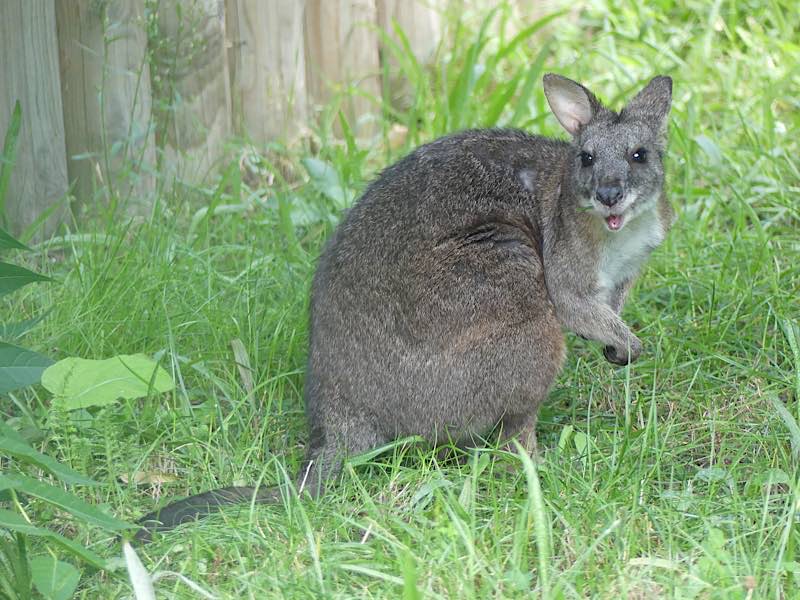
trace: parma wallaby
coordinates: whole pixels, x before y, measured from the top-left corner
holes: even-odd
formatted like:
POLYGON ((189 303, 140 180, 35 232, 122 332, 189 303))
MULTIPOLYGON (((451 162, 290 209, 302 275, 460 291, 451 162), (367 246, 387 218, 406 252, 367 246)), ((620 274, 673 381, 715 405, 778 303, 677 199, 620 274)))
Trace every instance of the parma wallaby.
MULTIPOLYGON (((503 437, 518 436, 529 451, 535 451, 537 411, 561 368, 566 350, 562 328, 603 344, 605 359, 621 366, 637 359, 643 344, 619 317, 626 295, 647 255, 663 240, 673 218, 664 190, 663 162, 672 79, 657 76, 618 113, 604 107, 587 88, 562 76, 545 75, 544 92, 554 115, 571 137, 569 143, 512 130, 472 130, 449 135, 420 147, 382 172, 348 213, 324 249, 314 277, 311 296, 310 345, 305 390, 306 411, 310 429, 306 459, 296 484, 316 497, 339 472, 344 460, 404 436, 422 436, 434 443, 447 440, 466 445, 497 429, 503 437)), ((215 505, 249 501, 270 502, 280 498, 280 490, 230 487, 181 500, 145 517, 139 538, 209 512, 215 505)))

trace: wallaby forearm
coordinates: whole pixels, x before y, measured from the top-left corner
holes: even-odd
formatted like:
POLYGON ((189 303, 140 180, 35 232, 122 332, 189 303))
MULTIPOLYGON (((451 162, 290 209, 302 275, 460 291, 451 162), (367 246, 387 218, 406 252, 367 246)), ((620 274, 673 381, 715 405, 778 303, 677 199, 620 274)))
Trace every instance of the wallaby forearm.
POLYGON ((565 328, 582 337, 608 345, 623 348, 636 348, 636 337, 628 327, 610 307, 598 301, 564 293, 551 296, 555 306, 557 316, 565 328))
POLYGON ((614 312, 618 315, 621 314, 623 308, 629 292, 633 285, 634 281, 633 279, 629 279, 616 287, 613 291, 609 300, 609 305, 614 312))

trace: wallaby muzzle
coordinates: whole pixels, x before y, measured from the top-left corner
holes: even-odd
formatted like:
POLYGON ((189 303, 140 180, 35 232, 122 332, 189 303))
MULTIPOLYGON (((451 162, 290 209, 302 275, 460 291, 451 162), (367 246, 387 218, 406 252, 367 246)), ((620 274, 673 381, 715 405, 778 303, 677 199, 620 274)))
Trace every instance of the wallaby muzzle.
POLYGON ((596 199, 602 204, 608 207, 616 205, 623 197, 623 190, 621 186, 617 184, 611 185, 603 185, 598 187, 596 191, 596 199))

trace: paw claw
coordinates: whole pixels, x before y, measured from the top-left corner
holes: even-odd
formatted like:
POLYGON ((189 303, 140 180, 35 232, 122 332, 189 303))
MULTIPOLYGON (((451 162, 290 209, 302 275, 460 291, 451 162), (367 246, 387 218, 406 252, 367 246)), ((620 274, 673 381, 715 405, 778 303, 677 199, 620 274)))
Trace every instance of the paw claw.
POLYGON ((638 342, 631 345, 630 351, 626 348, 618 348, 610 345, 604 347, 603 354, 607 361, 615 365, 624 366, 634 362, 637 360, 641 352, 641 343, 637 341, 638 342))

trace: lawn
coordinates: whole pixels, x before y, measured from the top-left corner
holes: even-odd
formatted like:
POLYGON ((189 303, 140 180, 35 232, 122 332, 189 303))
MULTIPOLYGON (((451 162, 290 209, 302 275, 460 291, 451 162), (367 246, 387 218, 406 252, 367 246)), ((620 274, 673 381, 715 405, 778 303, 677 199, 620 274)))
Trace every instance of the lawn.
MULTIPOLYGON (((89 236, 29 257, 25 265, 56 278, 58 284, 29 286, 0 306, 17 320, 50 311, 23 343, 52 357, 100 358, 140 352, 156 357, 178 383, 174 393, 73 412, 51 410, 48 393, 38 387, 0 398, 0 418, 44 432, 38 448, 105 485, 75 491, 122 519, 133 520, 167 500, 225 485, 284 482, 299 466, 306 437, 302 398, 307 340, 308 293, 317 255, 344 208, 377 172, 415 145, 463 127, 497 125, 562 136, 540 89, 542 72, 554 71, 585 83, 614 107, 656 73, 674 77, 667 188, 679 218, 665 243, 655 252, 623 312, 645 345, 641 360, 624 369, 606 363, 598 346, 569 335, 568 361, 540 415, 538 466, 495 448, 475 449, 443 461, 434 450, 407 444, 349 463, 340 482, 318 501, 288 497, 282 505, 236 509, 179 529, 138 550, 149 571, 178 573, 221 598, 784 598, 800 598, 800 301, 800 12, 792 1, 595 2, 557 17, 536 33, 527 32, 502 9, 452 15, 434 69, 399 60, 412 91, 404 109, 385 110, 374 143, 333 137, 334 109, 314 131, 315 143, 274 149, 257 160, 278 177, 242 178, 235 164, 223 181, 200 189, 165 184, 152 219, 133 225, 103 214, 79 229, 89 236), (239 339, 253 368, 254 387, 249 389, 233 356, 239 339), (409 128, 401 147, 384 143, 392 124, 409 128), (244 207, 216 214, 197 212, 222 203, 244 207), (156 483, 136 486, 136 473, 156 483)), ((121 552, 115 538, 31 503, 29 513, 108 557, 121 552)), ((84 574, 80 598, 131 597, 125 570, 84 574)), ((167 573, 156 584, 161 598, 198 598, 197 592, 167 573)))

